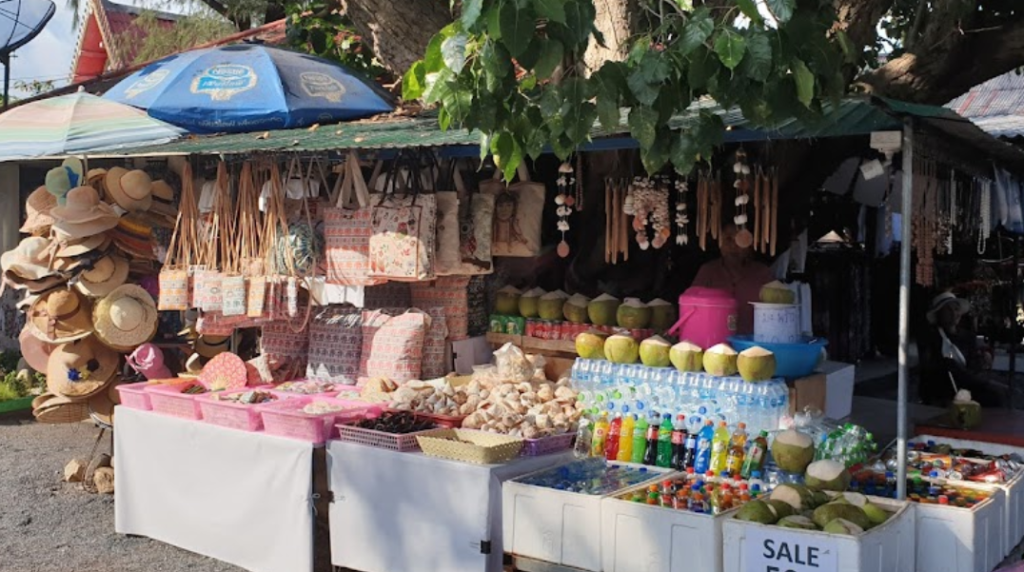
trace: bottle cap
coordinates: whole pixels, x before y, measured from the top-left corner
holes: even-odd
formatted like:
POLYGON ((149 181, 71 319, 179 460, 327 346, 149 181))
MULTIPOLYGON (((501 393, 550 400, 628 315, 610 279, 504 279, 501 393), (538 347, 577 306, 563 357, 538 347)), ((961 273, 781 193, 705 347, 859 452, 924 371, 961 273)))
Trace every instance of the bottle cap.
POLYGON ((687 467, 686 472, 689 475, 693 475, 695 471, 693 467, 687 467))
POLYGON ((766 430, 763 430, 759 432, 761 437, 766 437, 768 436, 768 432, 766 430))
POLYGON ((938 503, 942 505, 947 505, 949 504, 949 500, 947 496, 945 495, 940 495, 938 498, 938 503))
POLYGON ((746 428, 746 424, 743 422, 739 422, 738 424, 738 428, 741 429, 741 430, 746 428))
POLYGON ((720 427, 726 427, 727 425, 728 424, 724 421, 721 421, 719 424, 720 427))
POLYGON ((755 479, 760 479, 761 477, 761 472, 759 471, 753 471, 751 477, 755 479))
POLYGON ((755 492, 760 493, 761 489, 761 486, 758 484, 754 484, 751 489, 752 492, 755 492))
POLYGON ((685 419, 685 415, 681 414, 680 414, 676 416, 677 421, 684 421, 685 419))
POLYGON ((747 490, 749 489, 748 484, 744 482, 745 483, 741 483, 739 487, 741 491, 747 490))

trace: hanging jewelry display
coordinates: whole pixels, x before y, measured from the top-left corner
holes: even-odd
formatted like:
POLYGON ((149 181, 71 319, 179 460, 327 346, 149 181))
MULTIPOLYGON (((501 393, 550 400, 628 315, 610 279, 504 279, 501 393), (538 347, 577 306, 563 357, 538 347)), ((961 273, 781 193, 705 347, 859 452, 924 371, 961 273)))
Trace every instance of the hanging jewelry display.
POLYGON ((557 252, 560 257, 567 258, 571 250, 565 236, 570 228, 568 220, 572 213, 576 200, 574 194, 576 190, 576 180, 571 163, 565 162, 559 168, 559 176, 557 180, 558 192, 554 200, 557 207, 556 212, 558 216, 557 229, 561 234, 561 240, 557 247, 557 252), (571 187, 573 193, 568 192, 571 187))
POLYGON ((632 201, 624 210, 625 214, 633 216, 632 228, 636 233, 636 241, 642 250, 646 250, 652 246, 656 249, 663 248, 671 234, 669 211, 669 184, 664 178, 636 178, 630 188, 630 194, 632 201), (653 232, 653 237, 648 234, 648 225, 653 232))
POLYGON ((687 246, 689 242, 688 222, 690 222, 688 211, 688 183, 686 179, 679 179, 674 184, 677 195, 675 207, 676 212, 675 221, 677 227, 676 238, 676 244, 679 246, 687 246))
POLYGON ((980 215, 978 233, 978 241, 977 252, 979 255, 984 254, 987 249, 987 241, 990 236, 991 226, 991 182, 987 180, 982 180, 979 182, 980 190, 980 215))
POLYGON ((736 161, 733 167, 735 177, 734 186, 736 193, 734 201, 735 213, 733 220, 738 229, 735 239, 738 246, 746 249, 754 244, 754 236, 746 227, 748 221, 747 206, 750 201, 750 192, 751 188, 750 181, 751 169, 747 161, 747 155, 744 149, 739 149, 736 153, 736 161))

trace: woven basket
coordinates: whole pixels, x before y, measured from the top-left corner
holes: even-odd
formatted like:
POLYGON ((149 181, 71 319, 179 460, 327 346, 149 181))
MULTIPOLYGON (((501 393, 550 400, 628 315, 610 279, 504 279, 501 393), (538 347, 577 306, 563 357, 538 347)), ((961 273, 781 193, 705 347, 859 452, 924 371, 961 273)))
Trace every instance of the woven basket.
POLYGON ((424 454, 431 456, 470 463, 487 465, 507 462, 517 457, 523 445, 523 440, 507 436, 462 429, 438 429, 416 437, 424 454))

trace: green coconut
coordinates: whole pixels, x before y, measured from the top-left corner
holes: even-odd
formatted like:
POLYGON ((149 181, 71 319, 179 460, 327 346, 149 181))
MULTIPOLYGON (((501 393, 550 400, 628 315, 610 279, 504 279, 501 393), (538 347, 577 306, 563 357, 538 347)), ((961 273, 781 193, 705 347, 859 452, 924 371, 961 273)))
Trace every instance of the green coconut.
POLYGON ((762 524, 773 524, 778 521, 778 517, 774 509, 766 502, 759 500, 754 500, 745 504, 737 513, 735 517, 739 521, 754 522, 762 524))
POLYGON ((667 367, 671 365, 670 354, 672 346, 664 339, 659 336, 653 336, 642 341, 639 348, 639 354, 641 362, 645 365, 651 367, 667 367))
POLYGON ((885 523, 892 514, 877 505, 868 502, 862 509, 870 521, 873 527, 885 523))
POLYGON ((737 362, 738 371, 745 381, 752 382, 768 381, 774 377, 776 370, 776 359, 773 353, 759 346, 755 346, 745 350, 738 355, 737 362))
POLYGON ((982 414, 981 404, 973 400, 969 390, 959 390, 949 408, 949 416, 953 425, 961 429, 967 430, 975 428, 981 424, 982 414))
POLYGON ((777 466, 785 472, 802 474, 813 459, 815 452, 813 439, 805 433, 791 429, 778 434, 772 444, 771 448, 772 456, 777 466))
POLYGON ((792 507, 794 513, 799 513, 812 508, 814 501, 814 495, 808 488, 802 485, 792 484, 779 484, 771 493, 769 499, 783 502, 792 507))
POLYGON ((546 292, 540 288, 534 288, 521 294, 518 303, 519 314, 524 317, 529 318, 536 318, 539 314, 539 303, 540 299, 546 292))
POLYGON ((829 523, 837 519, 843 519, 852 522, 858 526, 863 530, 870 528, 871 523, 864 511, 860 508, 851 504, 830 503, 815 509, 812 519, 814 523, 823 528, 829 523))
POLYGON ((738 373, 737 364, 737 353, 733 348, 728 345, 723 343, 714 346, 706 350, 703 355, 702 361, 705 371, 714 376, 724 377, 725 376, 733 376, 738 373))
POLYGON ((602 332, 591 330, 578 334, 575 340, 575 346, 577 354, 584 359, 605 359, 605 343, 608 336, 602 332))
POLYGON ((605 341, 604 348, 605 358, 612 363, 627 364, 633 364, 638 360, 639 354, 639 345, 633 337, 626 335, 618 334, 610 337, 605 341))
POLYGON ((820 490, 813 491, 813 507, 816 508, 820 506, 829 502, 830 498, 826 492, 820 490))
POLYGON ((563 308, 563 314, 565 319, 571 323, 580 324, 587 323, 589 318, 587 309, 590 299, 583 295, 578 293, 567 299, 563 308))
POLYGON ((651 317, 650 326, 655 332, 662 333, 666 332, 674 326, 678 317, 677 307, 673 304, 662 299, 656 299, 651 301, 647 305, 651 311, 651 317))
POLYGON ((506 286, 497 292, 496 297, 495 312, 498 314, 512 316, 519 315, 519 300, 521 296, 521 291, 513 286, 506 286))
POLYGON ((669 354, 671 363, 678 370, 682 372, 699 372, 703 370, 703 349, 691 342, 687 341, 683 341, 671 347, 669 354))
POLYGON ((844 464, 830 459, 826 459, 813 462, 806 468, 805 483, 809 488, 824 491, 844 492, 849 486, 852 477, 844 464))
POLYGON ((842 518, 838 518, 829 522, 822 528, 824 532, 834 534, 856 535, 864 532, 864 528, 851 521, 842 518))
POLYGON ((616 298, 607 294, 603 294, 590 301, 587 307, 588 315, 591 323, 600 326, 610 326, 615 325, 618 307, 622 303, 616 298))
POLYGON ((538 304, 538 312, 541 319, 548 320, 562 320, 564 314, 563 309, 568 296, 566 293, 560 290, 547 293, 540 297, 538 304))
POLYGON ((616 318, 619 327, 631 329, 642 329, 647 328, 650 324, 652 316, 652 310, 645 304, 637 298, 627 298, 617 309, 616 318))
POLYGON ((869 503, 868 497, 860 493, 854 492, 844 492, 833 499, 830 503, 849 504, 862 509, 869 503))
POLYGON ((796 510, 788 503, 782 500, 769 498, 768 503, 773 507, 780 518, 784 518, 796 514, 796 510))
POLYGON ((759 297, 761 302, 773 304, 795 304, 796 300, 795 292, 783 283, 778 281, 774 281, 762 286, 759 297))
POLYGON ((777 525, 781 527, 808 530, 818 530, 818 528, 810 518, 800 515, 792 515, 783 518, 778 521, 777 525))

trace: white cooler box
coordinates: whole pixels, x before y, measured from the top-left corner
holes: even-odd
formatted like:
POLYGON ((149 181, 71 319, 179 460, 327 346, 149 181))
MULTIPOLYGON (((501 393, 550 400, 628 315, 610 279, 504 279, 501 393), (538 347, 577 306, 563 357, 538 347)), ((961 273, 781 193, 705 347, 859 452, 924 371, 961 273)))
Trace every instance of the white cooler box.
MULTIPOLYGON (((780 553, 783 545, 798 565, 801 558, 806 562, 809 548, 818 552, 810 557, 819 559, 822 572, 905 572, 915 569, 915 504, 869 496, 872 503, 895 512, 886 522, 855 536, 780 527, 736 520, 730 517, 723 522, 724 552, 724 572, 746 572, 767 569, 761 562, 748 562, 750 554, 780 553), (762 538, 777 539, 770 547, 764 547, 762 538)), ((814 569, 796 565, 781 558, 777 563, 779 570, 797 569, 814 569)))
MULTIPOLYGON (((602 572, 602 528, 601 523, 602 501, 606 498, 633 488, 628 487, 605 496, 587 495, 521 483, 516 480, 505 482, 502 489, 503 501, 502 509, 504 550, 514 555, 595 572, 602 572)), ((648 466, 653 476, 646 484, 659 481, 673 472, 648 466)), ((617 463, 622 465, 637 466, 625 463, 617 463)), ((529 478, 533 473, 520 478, 529 478)))
POLYGON ((1003 560, 1006 537, 1004 531, 1007 511, 1005 494, 999 487, 961 483, 957 486, 973 488, 990 493, 989 498, 971 508, 917 503, 917 572, 990 572, 1003 560))

